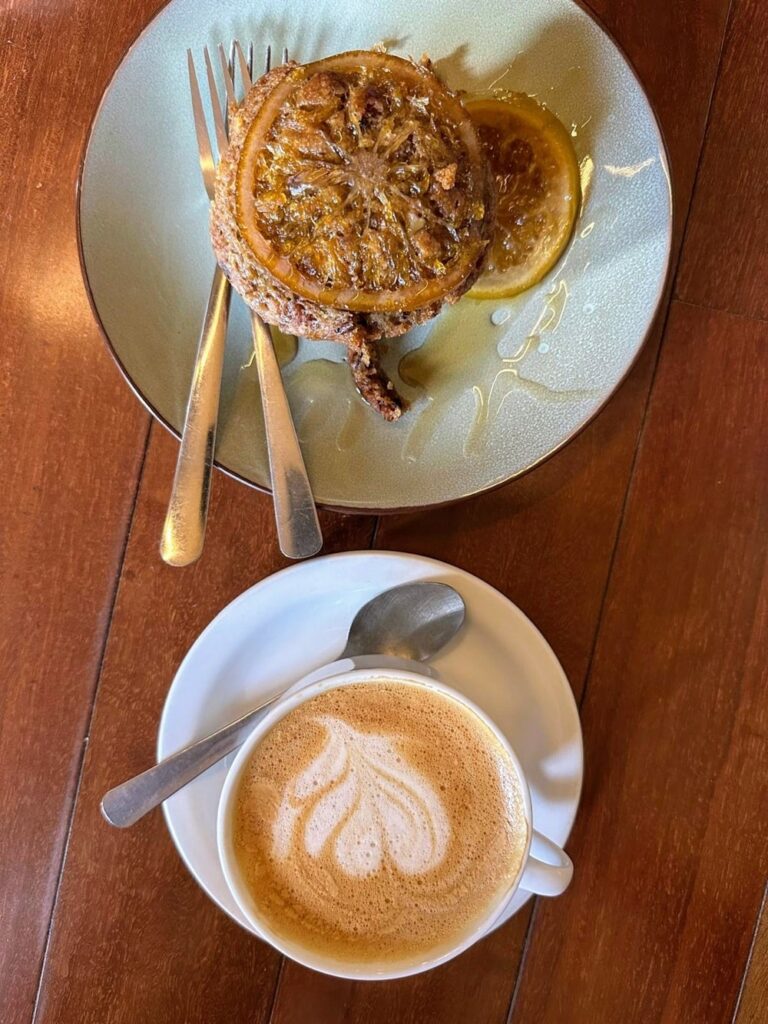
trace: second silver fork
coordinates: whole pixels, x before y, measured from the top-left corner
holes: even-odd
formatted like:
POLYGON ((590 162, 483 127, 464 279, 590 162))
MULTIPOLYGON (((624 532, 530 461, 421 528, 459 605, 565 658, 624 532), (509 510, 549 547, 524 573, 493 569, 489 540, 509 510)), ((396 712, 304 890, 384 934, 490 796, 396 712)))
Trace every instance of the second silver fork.
MULTIPOLYGON (((202 553, 209 501, 230 293, 229 283, 217 265, 214 275, 198 347, 173 485, 161 541, 161 554, 165 562, 182 567, 196 560, 202 553)), ((288 558, 304 558, 316 553, 323 543, 309 481, 287 401, 269 330, 259 317, 252 316, 254 347, 261 391, 278 537, 281 550, 288 558)), ((209 199, 213 198, 215 164, 192 55, 188 50, 188 71, 202 176, 209 199)), ((229 63, 220 45, 219 52, 228 101, 237 104, 232 71, 236 56, 245 94, 251 86, 252 46, 247 63, 240 44, 233 43, 229 63)), ((204 53, 219 156, 227 147, 227 105, 221 103, 207 46, 204 53)), ((269 70, 271 48, 267 48, 267 70, 269 70)))
MULTIPOLYGON (((281 550, 287 557, 302 558, 317 553, 323 542, 312 492, 292 418, 269 328, 259 316, 252 312, 251 317, 253 342, 262 401, 265 431, 278 537, 281 550)), ((267 46, 265 72, 269 73, 271 62, 271 48, 267 46)), ((282 62, 287 63, 288 51, 284 48, 282 62)))

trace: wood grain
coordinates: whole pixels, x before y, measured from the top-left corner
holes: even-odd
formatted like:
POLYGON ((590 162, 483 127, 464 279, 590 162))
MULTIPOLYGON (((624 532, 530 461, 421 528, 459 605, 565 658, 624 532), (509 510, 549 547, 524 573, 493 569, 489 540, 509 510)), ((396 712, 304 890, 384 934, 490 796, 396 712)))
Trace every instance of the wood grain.
POLYGON ((763 0, 735 0, 707 139, 681 265, 677 294, 687 301, 768 319, 768 160, 764 157, 768 149, 768 7, 763 0))
POLYGON ((743 980, 743 986, 733 1024, 762 1024, 768 1016, 768 916, 765 912, 766 901, 764 897, 745 976, 743 980))
MULTIPOLYGON (((163 565, 157 552, 177 446, 160 427, 154 427, 127 551, 93 717, 90 739, 36 1017, 37 1022, 101 1024, 105 1022, 180 1021, 190 1024, 264 1019, 277 980, 279 957, 227 918, 197 887, 173 847, 159 810, 127 832, 109 828, 99 815, 98 804, 103 793, 115 783, 152 763, 159 717, 170 680, 189 646, 208 621, 229 601, 260 578, 288 564, 278 552, 270 500, 216 473, 205 550, 200 561, 183 572, 163 565)), ((326 551, 367 547, 374 523, 368 518, 322 515, 326 551)))
POLYGON ((127 38, 136 32, 154 4, 127 0, 101 23, 96 43, 89 35, 97 15, 94 3, 5 2, 0 17, 0 287, 3 314, 0 350, 0 435, 2 439, 0 507, 0 917, 0 1018, 7 1024, 30 1020, 82 753, 82 747, 149 421, 130 395, 103 347, 82 288, 74 231, 74 182, 91 113, 127 38), (90 8, 91 25, 81 17, 90 8))
POLYGON ((672 2, 652 0, 590 0, 591 7, 630 60, 653 106, 662 129, 670 158, 675 206, 675 239, 678 243, 685 227, 690 197, 700 157, 730 4, 730 0, 679 0, 672 2))
POLYGON ((570 847, 578 871, 565 898, 541 905, 512 1022, 649 1022, 718 1024, 731 1018, 768 870, 768 780, 765 639, 768 626, 768 478, 765 473, 765 437, 768 426, 768 326, 677 304, 673 310, 642 442, 582 713, 588 769, 583 804, 570 847))
MULTIPOLYGON (((562 900, 540 903, 531 927, 525 913, 438 972, 386 986, 345 984, 284 963, 218 912, 184 871, 157 814, 126 834, 109 830, 97 813, 98 798, 117 780, 149 763, 167 682, 199 629, 235 594, 284 563, 278 557, 268 500, 216 475, 206 553, 198 566, 180 573, 160 564, 156 550, 175 454, 175 442, 153 427, 93 713, 84 768, 35 1019, 52 1024, 126 1022, 415 1022, 556 1021, 565 1024, 655 1021, 704 1024, 731 1020, 765 881, 765 684, 765 474, 760 472, 758 443, 765 434, 765 326, 678 305, 668 332, 626 514, 624 505, 661 333, 656 331, 631 376, 600 417, 566 450, 518 484, 451 510, 382 521, 377 544, 444 557, 484 577, 520 604, 545 631, 579 694, 589 676, 586 707, 588 770, 585 804, 571 845, 577 864, 576 884, 562 900), (517 996, 511 1006, 526 933, 530 937, 517 996), (627 884, 626 861, 638 866, 638 882, 627 884)), ((29 1020, 122 548, 140 467, 147 421, 103 354, 79 284, 73 229, 73 181, 88 119, 123 49, 158 6, 158 0, 129 0, 108 10, 96 0, 9 0, 0 35, 0 168, 3 178, 0 271, 5 319, 0 397, 6 472, 0 535, 3 692, 0 723, 0 916, 13 941, 0 944, 0 1018, 13 1024, 29 1020)), ((595 0, 593 6, 631 58, 654 101, 670 145, 676 198, 676 238, 681 238, 709 109, 730 0, 595 0)), ((736 0, 685 259, 708 272, 706 245, 730 171, 731 117, 762 138, 751 98, 761 96, 756 0, 736 0)), ((722 275, 729 304, 761 315, 758 253, 722 275)), ((368 546, 372 521, 323 517, 328 550, 368 546)), ((739 1012, 766 1003, 759 960, 754 954, 739 1012)), ((744 209, 730 195, 727 208, 753 253, 765 231, 744 226, 744 209)), ((760 184, 742 148, 739 168, 750 189, 760 184)), ((682 294, 712 302, 710 289, 682 294)))

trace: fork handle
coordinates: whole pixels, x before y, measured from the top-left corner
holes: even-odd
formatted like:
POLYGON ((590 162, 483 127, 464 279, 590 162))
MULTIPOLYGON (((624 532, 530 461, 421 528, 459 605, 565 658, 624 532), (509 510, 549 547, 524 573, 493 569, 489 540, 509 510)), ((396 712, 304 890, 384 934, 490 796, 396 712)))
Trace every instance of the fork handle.
POLYGON ((262 400, 265 431, 271 478, 277 532, 280 549, 285 556, 294 559, 306 558, 318 552, 322 546, 323 541, 311 487, 293 422, 279 366, 269 330, 261 318, 254 314, 252 318, 252 334, 262 400))
POLYGON ((166 563, 175 566, 185 566, 195 561, 202 553, 209 500, 218 411, 231 289, 227 279, 218 265, 214 273, 197 351, 176 468, 160 546, 161 556, 166 563))

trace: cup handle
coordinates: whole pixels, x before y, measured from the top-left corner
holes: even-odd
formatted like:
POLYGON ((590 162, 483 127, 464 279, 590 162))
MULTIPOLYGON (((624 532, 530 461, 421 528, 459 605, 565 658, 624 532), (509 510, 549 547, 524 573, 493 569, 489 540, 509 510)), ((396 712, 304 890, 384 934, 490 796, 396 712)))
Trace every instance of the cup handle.
POLYGON ((573 873, 573 863, 567 854, 557 845, 548 838, 533 830, 531 849, 545 859, 541 859, 531 853, 525 866, 519 887, 531 893, 547 896, 556 896, 565 891, 571 880, 573 873))

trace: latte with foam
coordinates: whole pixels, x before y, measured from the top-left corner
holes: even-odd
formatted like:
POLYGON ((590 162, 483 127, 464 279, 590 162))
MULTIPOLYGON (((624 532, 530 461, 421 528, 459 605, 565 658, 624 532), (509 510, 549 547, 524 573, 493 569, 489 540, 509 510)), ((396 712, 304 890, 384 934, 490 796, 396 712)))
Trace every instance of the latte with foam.
POLYGON ((283 942, 333 962, 406 966, 450 951, 479 926, 519 876, 529 835, 524 800, 516 768, 492 731, 472 711, 445 694, 405 681, 381 681, 344 685, 323 692, 289 711, 258 743, 242 773, 235 801, 233 844, 240 872, 258 918, 283 942))

